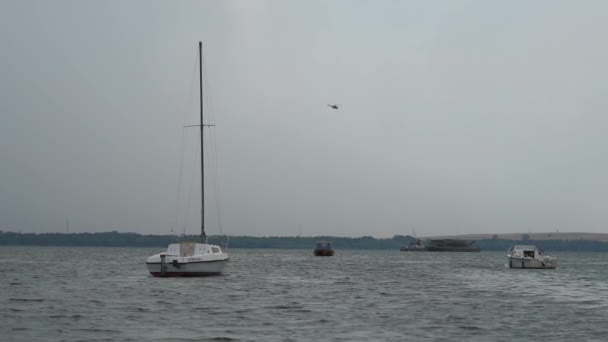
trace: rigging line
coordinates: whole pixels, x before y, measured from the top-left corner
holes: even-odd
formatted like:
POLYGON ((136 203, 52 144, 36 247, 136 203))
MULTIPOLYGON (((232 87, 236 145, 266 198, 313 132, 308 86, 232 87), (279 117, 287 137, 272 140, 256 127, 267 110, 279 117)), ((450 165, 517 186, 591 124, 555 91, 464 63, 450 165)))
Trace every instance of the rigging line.
MULTIPOLYGON (((209 138, 208 135, 210 134, 206 134, 204 138, 205 140, 205 144, 204 142, 203 147, 205 151, 205 156, 207 157, 208 161, 207 165, 210 165, 212 161, 212 159, 209 152, 209 141, 208 143, 209 138)), ((212 183, 213 181, 213 171, 212 167, 205 175, 212 183)), ((206 183, 209 184, 209 182, 206 183)), ((207 213, 207 211, 204 212, 207 213)))
POLYGON ((209 148, 210 152, 208 155, 210 156, 212 168, 211 169, 211 175, 213 183, 214 190, 214 194, 216 213, 218 221, 218 228, 220 235, 223 235, 223 228, 221 218, 221 203, 219 181, 218 163, 217 152, 217 145, 212 142, 215 140, 215 133, 211 133, 214 135, 209 138, 209 148))
POLYGON ((219 183, 219 166, 217 148, 217 136, 215 130, 209 129, 208 140, 209 150, 208 155, 210 160, 211 168, 211 172, 210 172, 214 189, 214 197, 216 205, 216 212, 218 219, 218 226, 221 236, 223 233, 223 229, 221 221, 221 203, 219 183))
MULTIPOLYGON (((201 65, 203 78, 202 80, 204 87, 206 90, 203 94, 206 111, 207 114, 205 122, 201 124, 214 125, 214 116, 209 105, 211 96, 209 96, 210 90, 207 74, 207 70, 205 60, 205 56, 202 52, 201 59, 201 65)), ((210 140, 209 136, 213 130, 211 128, 213 126, 206 126, 210 129, 207 130, 208 134, 204 135, 204 143, 202 147, 205 151, 205 155, 209 162, 207 165, 212 165, 214 160, 210 150, 210 140)), ((213 168, 211 167, 205 176, 213 183, 215 182, 213 172, 213 168)), ((217 207, 217 201, 215 204, 217 207)))
POLYGON ((211 92, 211 85, 208 77, 207 76, 207 70, 205 57, 204 52, 201 59, 202 60, 203 76, 203 81, 206 91, 203 95, 205 99, 205 102, 207 105, 209 124, 215 124, 215 118, 213 104, 212 100, 213 96, 208 94, 212 93, 211 92))
MULTIPOLYGON (((186 130, 182 127, 181 143, 180 152, 180 162, 178 182, 177 192, 176 199, 176 210, 174 224, 175 229, 178 229, 178 220, 180 212, 180 207, 179 203, 181 192, 182 177, 183 173, 184 155, 184 150, 185 138, 186 130)), ((198 49, 197 51, 193 69, 192 74, 192 78, 190 84, 189 92, 186 101, 184 112, 183 126, 185 125, 187 118, 187 114, 191 111, 193 98, 194 86, 195 81, 196 77, 196 71, 198 64, 198 49)), ((185 231, 185 225, 184 228, 185 231)))
POLYGON ((213 136, 209 138, 213 141, 212 149, 212 153, 214 160, 213 166, 214 170, 215 182, 214 181, 215 189, 215 199, 217 204, 216 207, 218 219, 218 224, 220 235, 223 235, 223 228, 221 218, 222 217, 221 212, 221 197, 219 181, 219 165, 217 152, 217 148, 216 135, 214 131, 213 136))
MULTIPOLYGON (((212 179, 214 187, 214 191, 216 206, 216 212, 218 219, 218 227, 221 236, 223 233, 221 218, 221 203, 219 185, 218 159, 217 156, 217 138, 214 130, 209 129, 209 147, 210 153, 208 153, 212 166, 212 179)), ((210 124, 215 124, 215 113, 213 100, 213 96, 209 95, 212 89, 209 78, 207 76, 206 62, 204 52, 201 59, 202 61, 202 67, 204 71, 203 81, 207 90, 204 95, 205 97, 205 102, 207 105, 207 109, 210 115, 208 116, 210 124)))
POLYGON ((221 222, 219 195, 218 179, 217 174, 217 160, 214 156, 215 151, 212 151, 212 144, 209 142, 213 139, 207 134, 205 139, 205 152, 209 159, 209 163, 212 167, 210 168, 209 177, 213 187, 213 194, 215 199, 214 204, 216 210, 218 225, 219 234, 222 235, 223 231, 222 229, 221 222))
MULTIPOLYGON (((216 121, 214 104, 212 91, 213 91, 210 80, 207 76, 207 70, 205 57, 203 52, 202 61, 202 66, 204 71, 203 81, 207 90, 204 95, 205 97, 205 102, 207 106, 209 124, 215 125, 216 121)), ((216 136, 214 133, 212 136, 214 138, 209 140, 211 148, 211 152, 217 155, 215 146, 217 145, 216 136)), ((215 131, 209 130, 210 134, 215 131)), ((218 158, 215 155, 215 160, 218 158)))
MULTIPOLYGON (((211 94, 212 88, 208 77, 206 77, 207 73, 206 63, 205 58, 203 53, 202 60, 202 67, 204 71, 203 81, 207 90, 204 95, 205 97, 205 102, 207 105, 207 112, 209 113, 208 118, 210 125, 215 125, 215 113, 213 103, 213 96, 208 94, 211 94)), ((212 155, 217 162, 216 156, 212 153, 216 152, 215 146, 216 142, 214 131, 210 129, 209 132, 211 136, 212 133, 213 139, 209 139, 210 146, 212 155)))
POLYGON ((212 183, 213 181, 214 190, 217 190, 217 182, 218 178, 217 163, 218 165, 217 156, 217 152, 215 138, 215 130, 209 128, 206 142, 208 146, 208 150, 207 155, 209 159, 211 168, 210 172, 212 183))
MULTIPOLYGON (((186 227, 188 219, 189 212, 190 210, 190 206, 192 195, 192 190, 194 187, 193 185, 196 172, 192 172, 191 176, 191 180, 190 184, 192 184, 189 188, 189 194, 188 192, 187 202, 186 206, 184 219, 183 224, 183 235, 187 234, 186 233, 186 227)), ((199 159, 196 154, 194 157, 194 161, 192 169, 193 171, 195 168, 195 164, 196 166, 199 160, 199 159)))

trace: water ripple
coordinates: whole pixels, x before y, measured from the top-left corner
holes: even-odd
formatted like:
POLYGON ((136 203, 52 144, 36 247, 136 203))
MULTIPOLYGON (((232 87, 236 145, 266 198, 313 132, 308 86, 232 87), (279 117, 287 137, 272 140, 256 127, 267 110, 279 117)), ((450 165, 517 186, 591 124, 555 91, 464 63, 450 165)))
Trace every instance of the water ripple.
POLYGON ((605 340, 608 328, 608 254, 560 253, 560 267, 556 270, 511 270, 505 266, 504 253, 405 253, 394 251, 339 251, 334 258, 314 258, 308 250, 233 250, 229 267, 224 276, 207 278, 181 278, 162 279, 148 276, 143 261, 159 249, 95 248, 39 248, 9 247, 0 250, 0 258, 11 260, 11 268, 1 264, 0 293, 0 328, 11 341, 142 341, 300 341, 317 340, 340 341, 430 341, 443 340, 494 341, 605 340), (70 276, 55 276, 64 272, 70 269, 70 276))

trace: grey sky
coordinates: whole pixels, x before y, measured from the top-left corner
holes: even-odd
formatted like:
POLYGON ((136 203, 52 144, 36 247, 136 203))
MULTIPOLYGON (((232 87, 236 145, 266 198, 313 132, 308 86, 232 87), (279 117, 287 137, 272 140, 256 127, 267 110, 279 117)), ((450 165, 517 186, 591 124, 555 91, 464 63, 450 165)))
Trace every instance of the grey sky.
MULTIPOLYGON (((176 231, 198 232, 197 129, 186 129, 183 183, 180 199, 176 200, 184 116, 191 88, 197 41, 203 41, 216 129, 220 177, 222 222, 225 233, 253 235, 295 235, 301 223, 303 235, 388 236, 416 232, 420 235, 530 231, 574 231, 605 232, 608 221, 608 121, 606 19, 608 4, 604 1, 306 1, 19 1, 0 1, 0 229, 33 232, 64 231, 67 216, 73 231, 130 231, 142 233, 168 233, 181 206, 176 231), (344 105, 337 112, 327 107, 328 102, 344 105), (188 207, 188 187, 195 189, 188 207)), ((217 233, 217 221, 210 192, 209 233, 217 233)), ((195 97, 185 123, 197 123, 198 104, 195 97)))

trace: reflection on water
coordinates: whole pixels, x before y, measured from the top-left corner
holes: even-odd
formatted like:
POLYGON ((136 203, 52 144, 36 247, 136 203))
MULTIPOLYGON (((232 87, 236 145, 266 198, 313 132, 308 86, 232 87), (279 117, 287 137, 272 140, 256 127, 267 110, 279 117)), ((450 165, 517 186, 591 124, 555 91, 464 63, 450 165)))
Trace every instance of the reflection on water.
POLYGON ((231 261, 224 276, 205 278, 155 278, 148 275, 144 262, 146 257, 162 249, 3 247, 0 251, 0 329, 4 340, 25 341, 37 340, 162 341, 196 341, 205 340, 238 341, 331 340, 335 341, 374 340, 400 341, 407 340, 535 340, 605 340, 608 332, 608 255, 592 253, 556 253, 560 262, 558 270, 513 270, 505 267, 505 253, 411 253, 395 251, 337 251, 336 256, 329 258, 313 257, 311 250, 231 250, 231 261))

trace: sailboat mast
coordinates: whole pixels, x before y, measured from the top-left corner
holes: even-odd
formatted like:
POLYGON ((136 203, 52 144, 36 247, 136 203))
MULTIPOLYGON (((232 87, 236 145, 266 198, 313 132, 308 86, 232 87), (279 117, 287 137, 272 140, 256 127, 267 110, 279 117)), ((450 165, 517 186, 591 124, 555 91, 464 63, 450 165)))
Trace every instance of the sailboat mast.
POLYGON ((202 69, 202 42, 199 41, 199 71, 200 105, 200 131, 201 145, 200 149, 201 155, 201 242, 204 243, 206 242, 206 236, 204 226, 205 220, 204 199, 205 201, 204 188, 204 149, 203 145, 204 139, 203 109, 203 92, 202 69))

